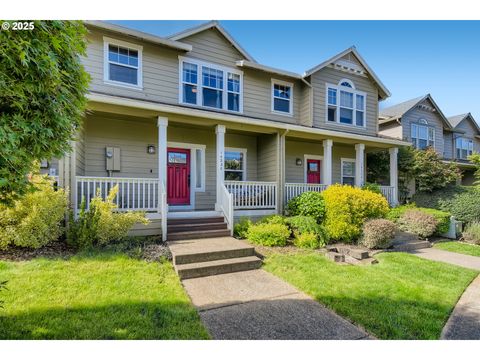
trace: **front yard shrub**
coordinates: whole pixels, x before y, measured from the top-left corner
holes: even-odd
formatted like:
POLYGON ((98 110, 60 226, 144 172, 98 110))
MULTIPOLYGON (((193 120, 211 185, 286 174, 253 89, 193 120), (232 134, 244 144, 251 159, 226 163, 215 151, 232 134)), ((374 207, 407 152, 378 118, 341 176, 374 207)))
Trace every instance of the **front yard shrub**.
POLYGON ((395 237, 396 227, 395 223, 389 220, 385 219, 373 219, 366 222, 363 227, 363 231, 362 244, 370 249, 383 249, 388 248, 391 244, 392 239, 395 237))
POLYGON ((462 234, 462 237, 465 242, 471 243, 476 245, 480 245, 480 222, 476 221, 474 221, 467 225, 465 229, 462 234))
POLYGON ((418 210, 414 209, 409 209, 399 218, 397 224, 401 230, 415 234, 422 238, 427 238, 434 234, 436 230, 438 225, 438 221, 434 217, 434 216, 418 210))
MULTIPOLYGON (((290 228, 294 235, 295 239, 299 239, 300 235, 307 234, 313 234, 316 236, 318 245, 315 248, 327 246, 329 240, 327 232, 325 228, 321 225, 317 223, 312 217, 304 216, 293 216, 295 217, 288 218, 287 221, 290 228)), ((306 235, 306 239, 308 239, 310 235, 306 235)), ((303 247, 305 246, 295 245, 298 246, 303 247)), ((302 239, 300 242, 304 241, 302 239)))
POLYGON ((322 194, 318 192, 305 192, 298 196, 290 200, 287 205, 288 214, 291 216, 295 216, 299 215, 312 217, 319 223, 323 221, 325 214, 325 203, 322 194))
POLYGON ((280 215, 270 215, 263 218, 259 221, 259 223, 268 224, 279 224, 286 225, 287 223, 287 222, 286 218, 280 215))
POLYGON ((249 241, 255 244, 266 246, 285 246, 287 241, 290 236, 290 231, 286 225, 282 224, 277 224, 259 223, 254 225, 250 226, 247 237, 249 241))
POLYGON ((75 222, 72 215, 69 228, 68 237, 68 242, 80 248, 86 248, 99 245, 105 245, 113 241, 119 241, 126 238, 129 231, 135 223, 149 224, 149 220, 145 218, 144 212, 129 212, 121 213, 115 211, 117 207, 114 200, 118 192, 118 185, 110 190, 107 197, 104 201, 99 193, 91 200, 89 210, 85 210, 85 201, 82 201, 81 210, 78 218, 75 222))
POLYGON ((325 246, 325 245, 320 242, 318 237, 315 233, 311 232, 305 232, 295 236, 294 243, 294 245, 301 248, 316 249, 325 246))
POLYGON ((44 176, 34 175, 30 181, 36 190, 29 192, 19 199, 14 201, 11 207, 4 205, 0 205, 0 249, 4 249, 10 245, 35 249, 46 245, 51 242, 56 240, 63 234, 64 228, 62 225, 67 208, 67 196, 63 189, 54 190, 52 181, 44 176))
POLYGON ((406 205, 400 206, 391 209, 387 215, 387 219, 392 221, 397 222, 400 217, 407 211, 413 209, 420 211, 424 213, 432 215, 438 222, 437 228, 435 234, 439 235, 448 232, 450 223, 451 213, 435 209, 427 208, 418 208, 413 204, 408 204, 406 205))
POLYGON ((389 209, 388 202, 382 195, 346 185, 337 185, 331 186, 322 193, 325 201, 326 215, 325 226, 328 234, 331 239, 340 240, 347 242, 352 242, 360 237, 363 224, 368 219, 385 217, 389 209))
POLYGON ((248 218, 246 217, 242 217, 234 226, 234 236, 241 239, 246 239, 247 237, 249 227, 252 225, 252 221, 248 218))
POLYGON ((366 182, 362 187, 363 190, 368 190, 378 194, 382 194, 381 191, 380 185, 379 185, 375 183, 370 183, 366 182))

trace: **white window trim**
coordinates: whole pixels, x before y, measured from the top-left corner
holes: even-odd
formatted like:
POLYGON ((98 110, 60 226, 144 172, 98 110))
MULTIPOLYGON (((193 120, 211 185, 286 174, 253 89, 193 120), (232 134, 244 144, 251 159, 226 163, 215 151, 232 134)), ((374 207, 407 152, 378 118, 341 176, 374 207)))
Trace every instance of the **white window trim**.
POLYGON ((331 124, 334 123, 337 125, 349 127, 360 128, 366 129, 367 121, 367 114, 366 110, 367 104, 367 93, 362 91, 356 90, 354 84, 351 80, 347 79, 341 79, 337 85, 326 83, 325 90, 325 123, 331 124), (353 119, 352 124, 340 123, 340 91, 345 91, 353 93, 353 119), (329 106, 328 99, 328 89, 331 88, 337 90, 337 102, 336 107, 335 122, 328 121, 328 110, 329 106), (356 125, 356 95, 360 95, 364 97, 364 109, 358 111, 363 111, 364 117, 363 126, 356 125), (347 87, 338 85, 345 81, 349 82, 352 86, 352 88, 347 87))
MULTIPOLYGON (((418 137, 419 131, 419 127, 423 127, 427 128, 427 147, 429 147, 429 141, 430 143, 429 134, 429 129, 433 129, 433 144, 432 148, 435 149, 436 147, 436 128, 433 126, 429 125, 427 120, 423 118, 422 118, 418 120, 418 121, 410 123, 410 137, 413 144, 413 139, 416 139, 414 146, 417 149, 419 149, 419 142, 420 138, 418 137), (413 130, 412 132, 413 125, 417 126, 417 133, 415 137, 413 135, 413 130)), ((424 140, 426 139, 421 139, 424 140)))
MULTIPOLYGON (((206 170, 205 163, 205 155, 206 145, 202 144, 196 144, 176 142, 167 142, 167 148, 175 148, 188 149, 191 151, 190 156, 190 173, 191 179, 190 183, 195 185, 191 187, 191 196, 196 192, 205 192, 205 174, 206 170), (200 166, 201 174, 201 187, 196 187, 196 172, 197 166, 200 166), (196 163, 196 155, 192 153, 199 149, 202 153, 201 160, 201 164, 196 163)), ((191 203, 193 206, 193 202, 191 199, 191 203)), ((193 199, 194 201, 194 194, 193 199)))
POLYGON ((204 109, 223 111, 234 114, 243 114, 243 71, 234 68, 226 67, 221 65, 183 56, 179 56, 179 89, 178 98, 179 104, 204 109), (222 108, 203 106, 203 92, 200 90, 203 88, 202 79, 202 66, 203 66, 223 71, 222 108), (196 85, 198 90, 197 95, 196 104, 192 104, 183 102, 183 62, 186 62, 197 65, 197 83, 196 85), (240 76, 239 111, 228 110, 228 73, 232 73, 240 76))
POLYGON ((351 89, 356 90, 355 84, 349 79, 345 78, 341 79, 338 83, 338 86, 342 86, 339 84, 343 84, 341 83, 346 82, 350 84, 351 85, 351 89))
POLYGON ((464 160, 468 160, 469 153, 470 149, 470 145, 471 143, 472 155, 474 152, 474 140, 466 137, 460 136, 455 138, 455 158, 457 159, 464 160), (463 141, 466 141, 467 143, 467 156, 465 159, 462 155, 463 146, 463 141), (457 144, 457 140, 462 140, 462 147, 458 149, 457 144), (460 149, 460 157, 457 156, 457 150, 458 150, 460 149))
POLYGON ((104 48, 104 67, 103 71, 104 75, 104 83, 111 85, 122 87, 138 90, 143 90, 143 56, 142 54, 143 50, 143 46, 119 40, 103 36, 104 48), (138 64, 137 85, 116 81, 109 79, 109 45, 114 45, 123 47, 138 51, 138 64))
POLYGON ((319 155, 305 154, 304 155, 304 183, 307 183, 307 160, 310 159, 315 160, 319 160, 321 161, 320 166, 320 184, 322 184, 324 175, 322 171, 322 164, 324 157, 319 155))
MULTIPOLYGON (((294 90, 294 84, 289 82, 286 82, 281 80, 273 79, 272 77, 271 82, 271 112, 274 114, 291 117, 293 116, 293 110, 294 90), (274 85, 279 85, 291 87, 290 88, 289 110, 289 112, 285 112, 279 111, 274 109, 274 85)), ((281 100, 285 100, 287 99, 283 99, 281 100)))
MULTIPOLYGON (((343 179, 344 177, 343 170, 343 166, 344 162, 353 162, 354 164, 354 174, 353 178, 355 183, 356 172, 355 174, 356 168, 356 159, 350 158, 341 158, 341 178, 340 180, 342 185, 344 185, 343 179)), ((349 176, 347 177, 352 177, 350 176, 349 176)))
MULTIPOLYGON (((247 149, 245 148, 241 148, 225 147, 225 152, 239 152, 243 153, 244 160, 243 165, 244 163, 244 169, 242 170, 243 174, 243 180, 241 181, 248 181, 247 178, 247 149)), ((224 164, 224 180, 225 178, 225 172, 227 171, 231 171, 233 170, 226 169, 224 164)), ((223 181, 227 181, 229 180, 225 180, 223 181)), ((236 171, 239 172, 241 171, 236 171)))

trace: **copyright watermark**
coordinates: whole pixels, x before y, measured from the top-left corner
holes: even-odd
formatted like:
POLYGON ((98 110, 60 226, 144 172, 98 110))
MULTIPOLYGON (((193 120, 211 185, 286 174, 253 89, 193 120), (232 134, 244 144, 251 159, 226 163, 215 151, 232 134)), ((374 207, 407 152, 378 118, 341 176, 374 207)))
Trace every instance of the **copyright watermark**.
POLYGON ((14 21, 8 22, 10 21, 3 21, 1 25, 1 30, 6 31, 10 30, 15 31, 25 31, 34 30, 35 26, 33 21, 14 21))

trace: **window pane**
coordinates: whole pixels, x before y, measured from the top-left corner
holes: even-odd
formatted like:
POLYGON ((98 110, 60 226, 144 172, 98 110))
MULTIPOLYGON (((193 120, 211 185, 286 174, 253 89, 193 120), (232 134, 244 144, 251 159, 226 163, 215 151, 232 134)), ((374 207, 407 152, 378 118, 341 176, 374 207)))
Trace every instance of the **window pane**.
POLYGON ((347 87, 352 88, 352 86, 349 82, 345 81, 343 82, 339 85, 347 87))
POLYGON ((428 141, 425 139, 419 139, 418 142, 418 147, 421 149, 426 149, 428 146, 428 141))
POLYGON ((290 100, 286 100, 277 98, 274 98, 274 110, 277 111, 289 113, 290 111, 290 100))
POLYGON ((185 103, 192 104, 196 104, 197 102, 197 95, 198 89, 197 91, 197 86, 188 84, 183 84, 183 102, 185 103))
POLYGON ((206 86, 218 89, 223 89, 223 71, 218 70, 211 68, 209 68, 204 66, 202 67, 203 85, 206 86))
POLYGON ((118 47, 113 45, 109 45, 109 61, 113 61, 118 62, 118 47))
POLYGON ((345 177, 342 179, 342 183, 345 185, 347 185, 354 186, 355 180, 353 177, 345 177))
POLYGON ((364 112, 362 111, 358 111, 357 109, 356 114, 356 125, 359 126, 364 126, 364 112))
POLYGON ((428 128, 424 126, 419 126, 418 129, 418 137, 421 139, 428 139, 428 128))
POLYGON ((417 138, 417 126, 416 124, 412 124, 411 127, 411 137, 413 138, 417 138))
POLYGON ((119 62, 122 64, 127 64, 128 66, 128 49, 126 48, 119 47, 119 62))
POLYGON ((202 171, 202 150, 198 149, 197 148, 195 152, 196 160, 196 186, 197 188, 201 188, 202 186, 202 175, 201 177, 202 171))
POLYGON ((113 81, 117 81, 136 85, 138 84, 137 79, 138 74, 138 70, 136 69, 123 66, 114 64, 109 64, 110 68, 110 73, 109 71, 110 76, 109 79, 113 81))
POLYGON ((343 172, 343 176, 350 176, 354 177, 355 175, 355 162, 351 161, 344 161, 343 163, 342 161, 343 172))
POLYGON ((364 96, 360 95, 356 95, 356 109, 364 111, 364 96))
POLYGON ((228 110, 235 111, 239 111, 239 94, 229 92, 228 95, 228 110))
POLYGON ((462 149, 462 158, 465 159, 467 158, 468 154, 467 150, 466 149, 462 149))
POLYGON ((353 94, 348 92, 342 91, 340 93, 340 105, 344 107, 354 108, 353 107, 353 94))
POLYGON ((169 152, 168 155, 168 162, 174 164, 186 164, 187 162, 187 154, 185 153, 173 152, 169 152))
POLYGON ((461 149, 457 148, 456 151, 456 156, 459 160, 461 157, 461 149))
POLYGON ((232 170, 243 170, 244 168, 243 154, 242 152, 238 152, 226 151, 225 154, 225 169, 232 170))
POLYGON ((290 99, 291 91, 290 86, 281 85, 277 84, 274 84, 274 97, 278 97, 284 99, 290 99))
POLYGON ((203 88, 203 106, 205 106, 217 108, 222 108, 222 91, 220 90, 216 90, 205 88, 203 88))
POLYGON ((240 91, 240 76, 237 74, 228 73, 228 84, 227 82, 228 91, 233 92, 239 93, 240 91))
POLYGON ((197 65, 185 62, 183 64, 183 81, 186 82, 190 83, 197 84, 197 65))
POLYGON ((227 171, 225 171, 225 180, 230 181, 243 181, 243 172, 227 171))
POLYGON ((340 122, 343 123, 348 124, 352 124, 353 122, 353 110, 342 108, 340 108, 340 122))
POLYGON ((429 140, 433 140, 432 141, 434 140, 434 135, 435 133, 434 128, 428 128, 429 140))
POLYGON ((329 88, 328 91, 328 104, 335 105, 337 104, 337 91, 334 89, 329 88))
POLYGON ((336 120, 336 108, 334 107, 329 107, 328 110, 328 121, 330 121, 335 122, 336 120))

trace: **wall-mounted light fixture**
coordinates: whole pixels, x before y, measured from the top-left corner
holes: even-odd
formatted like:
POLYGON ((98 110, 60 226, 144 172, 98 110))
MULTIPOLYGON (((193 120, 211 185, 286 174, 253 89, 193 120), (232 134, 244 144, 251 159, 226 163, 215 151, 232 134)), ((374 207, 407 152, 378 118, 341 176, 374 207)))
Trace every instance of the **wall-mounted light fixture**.
POLYGON ((150 154, 155 154, 156 150, 154 145, 149 144, 147 147, 147 153, 150 154))
POLYGON ((296 164, 297 166, 301 166, 302 164, 303 163, 301 158, 296 158, 296 164))

